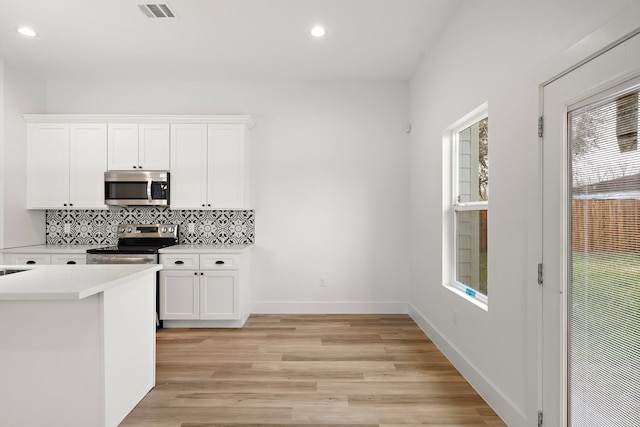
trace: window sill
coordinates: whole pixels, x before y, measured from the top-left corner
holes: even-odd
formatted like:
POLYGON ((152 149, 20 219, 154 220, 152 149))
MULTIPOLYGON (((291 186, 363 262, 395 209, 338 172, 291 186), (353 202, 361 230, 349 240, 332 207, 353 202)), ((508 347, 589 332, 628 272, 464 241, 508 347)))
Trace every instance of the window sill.
POLYGON ((476 297, 469 295, 458 288, 449 284, 442 285, 447 289, 456 294, 460 296, 483 310, 488 312, 488 303, 478 300, 476 297))

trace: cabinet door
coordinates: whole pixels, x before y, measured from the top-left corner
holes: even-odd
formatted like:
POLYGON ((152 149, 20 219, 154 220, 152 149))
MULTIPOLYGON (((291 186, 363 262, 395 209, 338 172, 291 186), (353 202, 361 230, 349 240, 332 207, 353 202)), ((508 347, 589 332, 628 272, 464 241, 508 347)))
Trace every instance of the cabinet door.
POLYGON ((234 320, 240 318, 239 311, 239 275, 237 270, 233 271, 205 271, 201 273, 200 280, 200 319, 205 320, 234 320))
POLYGON ((145 170, 161 170, 165 171, 170 169, 170 129, 169 124, 139 124, 138 153, 139 165, 145 170))
POLYGON ((159 315, 160 319, 173 320, 178 320, 199 319, 199 287, 200 279, 198 271, 178 271, 164 270, 160 272, 160 293, 159 297, 160 311, 159 315))
POLYGON ((141 169, 139 164, 138 153, 138 124, 114 124, 112 123, 108 125, 108 170, 126 170, 141 169))
POLYGON ((106 208, 104 197, 104 175, 107 165, 107 128, 105 124, 71 124, 70 131, 69 153, 70 157, 69 176, 69 203, 72 208, 87 209, 106 208))
POLYGON ((219 209, 245 209, 245 204, 245 149, 245 129, 243 125, 233 125, 217 124, 208 126, 208 202, 213 207, 219 209))
POLYGON ((171 196, 170 205, 172 209, 202 209, 206 207, 207 162, 207 124, 176 124, 171 126, 171 196))
POLYGON ((29 123, 28 127, 27 156, 27 208, 32 209, 65 209, 69 202, 69 125, 54 123, 29 123))

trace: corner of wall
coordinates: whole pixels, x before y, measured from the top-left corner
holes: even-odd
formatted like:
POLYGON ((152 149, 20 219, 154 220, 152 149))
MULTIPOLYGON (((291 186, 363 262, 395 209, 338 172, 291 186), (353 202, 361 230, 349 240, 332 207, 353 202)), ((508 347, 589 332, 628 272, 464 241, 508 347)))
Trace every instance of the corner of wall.
POLYGON ((0 247, 4 248, 40 244, 45 242, 45 224, 44 211, 31 211, 26 209, 26 132, 26 126, 21 114, 45 111, 46 103, 46 82, 39 77, 3 61, 0 82, 0 121, 0 149, 2 153, 0 164, 0 182, 11 182, 11 186, 0 189, 0 247))
POLYGON ((5 84, 4 69, 4 60, 0 57, 0 249, 4 248, 5 202, 5 161, 6 157, 5 152, 5 141, 6 137, 5 124, 5 92, 4 88, 5 84))
POLYGON ((472 361, 463 354, 421 313, 411 304, 409 304, 409 315, 429 338, 479 394, 488 403, 507 425, 514 426, 520 426, 531 425, 527 420, 526 414, 500 390, 476 367, 472 361))

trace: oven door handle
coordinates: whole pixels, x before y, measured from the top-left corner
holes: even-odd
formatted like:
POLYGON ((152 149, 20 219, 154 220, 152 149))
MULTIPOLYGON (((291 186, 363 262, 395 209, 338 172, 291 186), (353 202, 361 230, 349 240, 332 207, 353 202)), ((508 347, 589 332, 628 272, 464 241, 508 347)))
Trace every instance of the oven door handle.
POLYGON ((92 254, 87 255, 87 263, 90 264, 156 264, 157 260, 155 255, 138 255, 132 254, 128 255, 124 254, 102 254, 98 255, 92 254))

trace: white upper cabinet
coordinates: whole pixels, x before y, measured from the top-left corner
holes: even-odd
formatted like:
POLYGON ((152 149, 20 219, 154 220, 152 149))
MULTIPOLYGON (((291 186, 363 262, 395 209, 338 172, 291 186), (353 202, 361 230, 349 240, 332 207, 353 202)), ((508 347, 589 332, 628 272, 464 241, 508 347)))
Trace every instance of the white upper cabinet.
POLYGON ((171 171, 170 208, 175 209, 249 209, 249 167, 248 163, 249 134, 254 122, 251 116, 241 115, 216 116, 212 115, 193 116, 24 114, 28 127, 28 209, 104 209, 104 171, 109 170, 140 170, 171 171))
POLYGON ((70 160, 69 175, 69 200, 71 207, 81 209, 104 208, 104 175, 106 159, 106 126, 102 124, 70 124, 69 156, 70 160))
POLYGON ((243 209, 245 205, 245 171, 246 165, 245 148, 245 129, 243 125, 208 125, 208 185, 207 200, 211 205, 226 209, 243 209))
POLYGON ((106 208, 104 201, 104 173, 106 166, 107 129, 105 124, 29 123, 28 128, 27 159, 27 174, 28 178, 27 205, 29 209, 106 208))
POLYGON ((169 170, 170 166, 169 158, 170 152, 170 137, 169 124, 109 123, 108 128, 108 170, 169 170))
POLYGON ((207 124, 173 124, 171 128, 171 184, 170 205, 172 209, 201 209, 206 207, 207 187, 207 124))
POLYGON ((241 124, 176 124, 171 126, 171 209, 247 209, 247 191, 246 187, 247 181, 246 149, 247 142, 245 126, 241 124))
POLYGON ((170 168, 170 124, 139 124, 138 154, 139 164, 144 170, 155 170, 168 171, 170 168))

